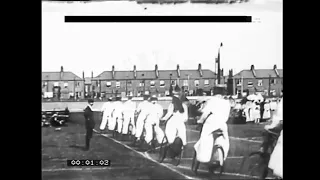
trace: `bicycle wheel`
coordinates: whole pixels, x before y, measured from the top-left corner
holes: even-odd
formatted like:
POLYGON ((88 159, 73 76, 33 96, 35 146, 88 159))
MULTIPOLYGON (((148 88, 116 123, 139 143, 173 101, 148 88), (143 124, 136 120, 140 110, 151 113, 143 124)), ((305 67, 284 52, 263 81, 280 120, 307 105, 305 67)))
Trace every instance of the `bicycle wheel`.
POLYGON ((114 129, 112 133, 113 138, 116 138, 117 137, 117 133, 118 123, 116 120, 116 124, 114 129))
POLYGON ((179 155, 176 163, 175 166, 178 166, 180 163, 181 159, 183 155, 183 149, 182 149, 179 155))
POLYGON ((159 157, 158 160, 161 164, 162 163, 166 156, 167 150, 167 143, 165 143, 165 138, 167 137, 163 137, 163 139, 160 145, 159 153, 159 157))
POLYGON ((244 173, 249 175, 258 177, 260 179, 265 179, 266 176, 267 178, 268 170, 268 156, 267 154, 263 154, 260 152, 253 152, 242 161, 241 167, 241 171, 244 173))
POLYGON ((214 161, 212 161, 212 164, 209 164, 209 172, 213 174, 218 176, 218 180, 222 174, 224 169, 224 158, 225 156, 223 148, 220 146, 216 145, 213 147, 212 156, 214 156, 214 161), (216 170, 217 174, 215 172, 216 170))

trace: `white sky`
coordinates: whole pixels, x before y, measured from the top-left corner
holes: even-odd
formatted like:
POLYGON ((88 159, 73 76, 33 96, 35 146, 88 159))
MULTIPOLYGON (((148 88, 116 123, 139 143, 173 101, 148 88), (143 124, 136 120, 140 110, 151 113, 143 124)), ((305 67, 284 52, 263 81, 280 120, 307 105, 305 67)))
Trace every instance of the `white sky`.
POLYGON ((181 69, 196 69, 201 62, 203 69, 210 69, 214 71, 214 61, 217 56, 220 41, 224 45, 221 51, 221 67, 227 75, 229 69, 234 69, 234 74, 244 69, 249 69, 252 63, 257 69, 272 68, 275 63, 278 68, 282 68, 282 5, 274 3, 269 6, 271 10, 263 9, 263 5, 252 5, 247 7, 233 6, 210 6, 200 5, 164 6, 146 5, 142 6, 130 3, 130 5, 122 3, 115 4, 97 3, 75 3, 71 4, 42 2, 42 71, 59 71, 62 65, 65 71, 71 71, 81 77, 84 70, 86 77, 91 75, 92 70, 95 76, 106 70, 111 70, 113 64, 116 70, 133 70, 133 65, 137 65, 137 70, 153 70, 155 65, 158 64, 159 69, 175 69, 178 63, 181 69), (64 15, 92 15, 122 15, 126 14, 133 15, 168 14, 177 15, 181 14, 198 15, 250 15, 260 18, 261 23, 151 23, 64 23, 64 15), (143 7, 148 7, 148 10, 143 10, 143 7))

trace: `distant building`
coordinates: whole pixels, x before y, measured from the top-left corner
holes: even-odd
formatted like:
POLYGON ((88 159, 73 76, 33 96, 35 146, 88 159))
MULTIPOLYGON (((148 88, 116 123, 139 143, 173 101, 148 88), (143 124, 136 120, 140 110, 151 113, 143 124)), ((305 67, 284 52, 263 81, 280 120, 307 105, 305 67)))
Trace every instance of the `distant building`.
POLYGON ((61 70, 57 72, 42 72, 42 93, 44 97, 52 98, 65 99, 73 98, 75 97, 79 97, 79 98, 83 97, 83 79, 82 79, 73 73, 71 72, 65 72, 61 66, 61 70))
MULTIPOLYGON (((265 95, 269 95, 269 90, 271 96, 279 96, 282 94, 283 84, 283 70, 281 69, 277 69, 277 65, 274 65, 273 69, 255 69, 253 64, 249 70, 243 70, 232 77, 235 81, 235 92, 240 93, 242 88, 244 93, 245 92, 249 92, 249 94, 251 94, 255 92, 259 92, 265 94, 265 95)), ((228 83, 229 86, 233 83, 228 83)))
POLYGON ((215 73, 210 70, 206 69, 202 69, 201 64, 199 64, 198 69, 192 70, 181 70, 178 64, 176 70, 159 70, 156 64, 154 70, 137 70, 135 65, 132 71, 116 71, 113 65, 111 71, 105 71, 96 77, 92 78, 91 89, 96 94, 100 94, 107 97, 111 96, 115 94, 127 94, 131 93, 135 96, 140 96, 144 94, 157 94, 160 96, 165 96, 169 95, 170 83, 174 86, 177 84, 187 93, 191 95, 195 95, 197 90, 206 92, 210 92, 214 86, 215 81, 216 77, 215 73))

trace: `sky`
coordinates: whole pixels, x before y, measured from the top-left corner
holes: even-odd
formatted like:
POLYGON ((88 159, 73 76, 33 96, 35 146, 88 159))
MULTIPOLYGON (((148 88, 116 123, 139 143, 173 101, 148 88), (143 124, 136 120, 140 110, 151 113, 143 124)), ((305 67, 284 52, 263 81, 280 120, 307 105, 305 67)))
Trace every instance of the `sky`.
POLYGON ((116 70, 132 70, 134 65, 140 70, 153 70, 156 63, 160 70, 176 69, 178 63, 181 69, 197 69, 200 62, 203 69, 215 70, 214 61, 218 54, 219 46, 222 41, 223 45, 220 49, 221 67, 226 75, 229 69, 233 69, 234 74, 244 69, 249 69, 252 64, 258 69, 265 69, 272 68, 275 64, 280 70, 282 66, 282 37, 282 11, 261 11, 262 4, 256 12, 253 5, 246 9, 233 7, 225 8, 220 7, 218 12, 210 9, 217 7, 198 6, 196 10, 195 6, 183 6, 178 10, 168 6, 163 8, 148 5, 149 12, 144 12, 140 6, 134 5, 125 9, 123 4, 103 5, 97 3, 91 4, 67 4, 42 2, 42 72, 59 71, 62 65, 65 71, 71 71, 81 77, 84 70, 86 78, 91 76, 91 71, 96 76, 105 71, 111 70, 113 64, 116 70), (214 11, 218 15, 252 15, 260 19, 260 22, 250 23, 64 23, 64 15, 91 15, 138 14, 142 15, 159 14, 187 14, 194 15, 212 14, 214 11))

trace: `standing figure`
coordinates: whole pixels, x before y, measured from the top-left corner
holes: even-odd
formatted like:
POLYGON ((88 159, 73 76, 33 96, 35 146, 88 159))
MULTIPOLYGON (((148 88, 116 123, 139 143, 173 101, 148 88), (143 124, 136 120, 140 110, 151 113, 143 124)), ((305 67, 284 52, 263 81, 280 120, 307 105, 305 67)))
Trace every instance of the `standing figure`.
POLYGON ((135 127, 134 118, 136 107, 136 103, 132 101, 133 95, 131 94, 129 94, 128 99, 123 105, 123 120, 124 118, 123 125, 122 134, 128 134, 129 127, 131 124, 132 129, 131 130, 132 135, 136 134, 135 133, 135 127))
POLYGON ((93 112, 92 107, 94 103, 95 102, 91 99, 88 100, 88 104, 87 106, 84 110, 85 124, 86 130, 86 134, 85 139, 86 143, 85 150, 89 150, 90 146, 90 141, 92 137, 93 131, 95 125, 93 112))
POLYGON ((271 111, 270 102, 268 99, 264 105, 264 108, 263 119, 266 119, 267 120, 271 118, 271 111))
POLYGON ((101 110, 102 114, 102 120, 100 125, 100 129, 101 131, 105 129, 106 125, 108 124, 109 118, 111 118, 112 103, 112 99, 110 97, 109 99, 108 97, 107 102, 105 102, 101 110))
POLYGON ((144 123, 149 113, 150 108, 151 104, 148 101, 149 96, 148 95, 144 95, 143 100, 138 106, 136 111, 138 115, 138 117, 136 123, 135 140, 134 140, 133 144, 134 146, 136 142, 139 141, 143 131, 144 123))

